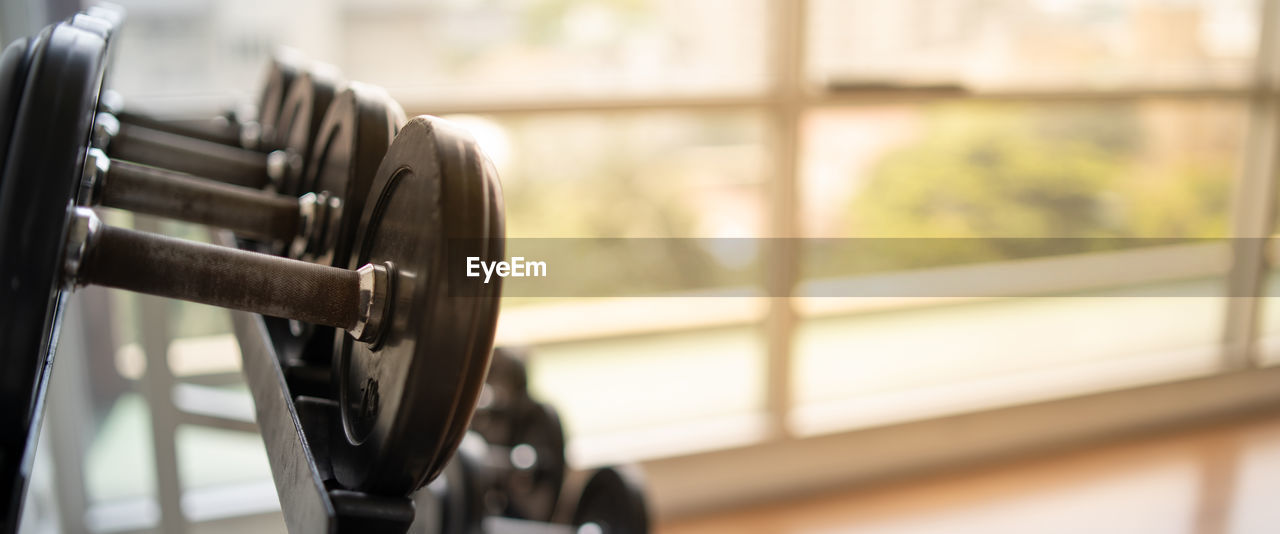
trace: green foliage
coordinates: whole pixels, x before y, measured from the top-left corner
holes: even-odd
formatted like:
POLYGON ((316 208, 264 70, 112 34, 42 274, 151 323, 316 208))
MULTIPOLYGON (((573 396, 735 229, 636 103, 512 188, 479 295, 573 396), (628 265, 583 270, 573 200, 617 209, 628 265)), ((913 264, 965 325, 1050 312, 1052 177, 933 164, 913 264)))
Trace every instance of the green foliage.
POLYGON ((1093 242, 1095 247, 1113 249, 1146 243, 1125 238, 1193 238, 1222 236, 1226 229, 1226 209, 1231 173, 1230 158, 1200 154, 1154 157, 1144 142, 1140 111, 1132 105, 1039 108, 1005 105, 944 107, 930 109, 918 140, 888 154, 875 166, 858 194, 854 195, 849 206, 847 235, 861 237, 966 238, 916 240, 919 244, 898 246, 896 256, 874 261, 881 268, 897 268, 1079 252, 1081 242, 1093 242))

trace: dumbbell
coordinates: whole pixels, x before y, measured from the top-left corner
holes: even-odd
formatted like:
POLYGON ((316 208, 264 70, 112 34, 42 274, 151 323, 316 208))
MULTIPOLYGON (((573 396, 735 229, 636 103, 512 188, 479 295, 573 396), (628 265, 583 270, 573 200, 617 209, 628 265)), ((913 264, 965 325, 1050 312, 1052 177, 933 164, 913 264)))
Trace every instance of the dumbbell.
POLYGON ((288 243, 284 250, 288 255, 334 265, 345 265, 355 221, 343 218, 343 212, 358 215, 375 171, 404 116, 399 107, 378 88, 352 82, 329 108, 316 141, 317 151, 310 165, 311 175, 297 189, 304 194, 297 197, 236 186, 155 167, 109 158, 101 149, 91 148, 86 157, 78 204, 85 206, 102 205, 232 230, 239 235, 267 242, 288 243))
POLYGON ((255 107, 250 113, 240 108, 229 110, 223 114, 209 119, 197 119, 179 120, 164 118, 126 108, 121 95, 112 91, 105 92, 102 96, 100 110, 114 115, 123 127, 131 126, 198 139, 229 146, 261 151, 277 144, 275 126, 289 88, 300 73, 306 70, 307 62, 296 52, 284 49, 272 55, 265 73, 262 89, 255 107))
MULTIPOLYGON (((358 214, 374 171, 403 118, 403 111, 381 89, 353 82, 329 106, 312 143, 309 134, 297 137, 296 145, 317 146, 306 176, 295 188, 299 198, 268 194, 229 186, 214 181, 195 179, 173 171, 108 159, 100 149, 91 150, 86 162, 86 180, 82 182, 80 204, 109 206, 230 229, 240 234, 263 240, 290 243, 290 255, 344 266, 355 222, 341 220, 342 211, 358 214)), ((82 14, 72 18, 71 23, 109 40, 114 30, 113 23, 82 14)), ((309 92, 300 89, 293 94, 293 103, 301 103, 309 92)), ((100 122, 95 125, 95 134, 103 131, 100 122)), ((111 120, 111 116, 97 115, 98 120, 111 120)), ((168 154, 162 147, 155 150, 168 154)))
MULTIPOLYGON (((246 142, 257 136, 253 133, 259 130, 256 118, 248 115, 242 122, 239 117, 246 115, 236 110, 230 110, 224 115, 206 119, 166 119, 139 112, 124 109, 122 96, 112 91, 105 91, 100 96, 99 111, 107 112, 118 118, 120 123, 133 125, 232 146, 243 146, 242 137, 246 142)), ((105 30, 111 34, 123 25, 126 15, 123 9, 112 4, 101 3, 89 6, 72 18, 74 24, 76 17, 88 17, 99 20, 103 23, 81 23, 77 25, 93 30, 105 30)), ((268 70, 267 83, 264 87, 264 97, 269 92, 270 84, 277 78, 270 74, 283 67, 277 63, 289 58, 273 58, 268 70)), ((283 99, 283 90, 277 90, 279 99, 283 99)), ((109 48, 109 63, 113 51, 109 48)), ((295 64, 289 64, 285 68, 291 68, 295 64)))
POLYGON ((577 534, 646 534, 649 530, 649 515, 643 491, 644 486, 640 476, 632 467, 605 467, 597 470, 591 475, 582 490, 573 515, 574 524, 578 525, 577 534))
POLYGON ((488 375, 470 428, 485 439, 494 458, 490 463, 499 473, 494 479, 494 493, 503 496, 492 511, 506 516, 542 521, 550 520, 556 508, 564 482, 567 466, 564 431, 554 407, 531 399, 527 389, 527 373, 524 362, 526 350, 510 347, 496 347, 494 351, 488 375))
MULTIPOLYGON (((124 112, 108 91, 95 108, 100 114, 95 119, 94 144, 121 159, 254 188, 270 186, 283 193, 298 194, 310 162, 312 142, 317 136, 326 110, 340 90, 341 78, 335 68, 317 64, 302 68, 303 61, 288 55, 280 55, 270 64, 263 94, 263 120, 254 127, 243 130, 240 143, 253 149, 212 141, 176 128, 163 129, 163 121, 124 112), (125 113, 122 121, 118 113, 125 113)), ((121 17, 81 13, 72 17, 70 24, 97 34, 109 42, 119 28, 121 17)))
POLYGON ((472 432, 462 443, 440 478, 417 498, 430 498, 439 509, 437 529, 418 529, 446 534, 534 534, 646 534, 649 530, 648 512, 643 493, 643 484, 633 469, 606 467, 592 473, 580 492, 572 514, 572 524, 559 524, 493 514, 487 500, 493 474, 488 464, 491 455, 488 443, 472 432))
POLYGON ((496 515, 541 521, 549 521, 555 512, 567 471, 566 444, 562 425, 555 409, 547 404, 531 402, 522 410, 508 442, 502 443, 489 442, 488 453, 484 459, 489 473, 489 493, 494 497, 486 501, 490 512, 496 515))
MULTIPOLYGON (((257 150, 266 150, 276 144, 275 126, 289 88, 300 73, 307 70, 307 61, 295 51, 288 49, 279 49, 272 55, 265 75, 262 91, 253 114, 234 109, 220 116, 205 120, 182 120, 166 119, 124 108, 122 96, 109 90, 100 96, 100 110, 115 116, 121 125, 129 125, 227 145, 257 150)), ((113 30, 120 28, 125 18, 124 10, 108 4, 89 6, 83 14, 108 21, 113 30)))
POLYGON ((313 140, 317 137, 325 112, 341 89, 336 73, 320 68, 314 68, 297 75, 290 87, 274 125, 262 128, 263 133, 250 142, 265 150, 253 150, 132 124, 121 124, 117 116, 107 113, 97 119, 98 130, 95 134, 95 143, 114 157, 145 164, 197 175, 224 182, 256 188, 270 187, 282 193, 296 193, 307 171, 313 140))
POLYGON ((471 429, 481 435, 489 443, 512 445, 516 423, 530 405, 535 403, 528 393, 527 384, 527 372, 524 362, 527 350, 518 347, 503 346, 495 347, 490 367, 475 415, 471 423, 471 429))
MULTIPOLYGON (((391 140, 405 118, 399 106, 379 88, 353 82, 332 103, 321 126, 309 170, 309 176, 298 189, 303 194, 296 197, 190 177, 170 171, 107 158, 99 149, 90 149, 79 196, 80 205, 102 205, 229 229, 241 236, 253 238, 266 243, 269 251, 326 265, 345 266, 350 255, 358 218, 375 172, 391 140)), ((293 321, 289 332, 310 345, 301 355, 310 362, 327 363, 330 358, 333 335, 326 328, 293 321)))
MULTIPOLYGON (((461 440, 483 382, 491 350, 501 285, 464 276, 467 256, 495 262, 503 254, 504 228, 500 188, 491 165, 468 135, 443 120, 423 116, 406 122, 375 171, 345 269, 231 248, 191 242, 108 226, 74 203, 93 126, 92 114, 103 74, 106 43, 100 35, 61 22, 20 46, 27 79, 10 125, 11 134, 0 185, 0 285, 0 346, 6 347, 4 380, 19 383, 37 376, 52 353, 64 296, 77 285, 101 285, 328 325, 343 330, 336 335, 334 371, 343 427, 331 449, 336 482, 349 489, 385 495, 405 495, 437 475, 461 440)), ((26 425, 4 421, 5 448, 27 434, 26 425)), ((5 387, 6 405, 21 406, 37 398, 31 383, 24 398, 5 387)))

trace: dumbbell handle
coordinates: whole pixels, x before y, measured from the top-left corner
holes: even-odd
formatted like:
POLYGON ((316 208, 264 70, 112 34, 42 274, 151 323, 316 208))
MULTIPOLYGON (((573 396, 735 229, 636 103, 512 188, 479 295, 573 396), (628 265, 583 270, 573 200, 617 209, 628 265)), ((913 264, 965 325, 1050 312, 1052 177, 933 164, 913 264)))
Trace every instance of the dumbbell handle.
POLYGON ((223 183, 121 160, 110 160, 104 173, 98 175, 94 195, 101 205, 227 229, 239 234, 258 239, 288 241, 299 235, 303 223, 299 199, 291 197, 223 183))
MULTIPOLYGON (((270 182, 273 163, 269 154, 226 145, 210 141, 159 131, 136 125, 113 123, 115 118, 101 113, 96 126, 103 131, 96 142, 100 147, 109 145, 111 155, 116 158, 206 177, 231 184, 255 188, 263 188, 270 182)), ((281 161, 273 164, 277 166, 285 162, 281 161)))
POLYGON ((113 112, 122 125, 133 125, 153 130, 216 143, 228 146, 237 147, 241 146, 242 138, 241 126, 224 117, 205 119, 192 119, 180 120, 160 118, 144 113, 133 111, 120 110, 113 112))
POLYGON ((139 126, 154 130, 235 147, 249 146, 244 141, 256 142, 256 139, 245 139, 246 136, 255 137, 258 130, 257 122, 253 120, 243 121, 238 118, 239 113, 229 111, 218 116, 204 119, 165 117, 125 107, 124 97, 116 91, 107 89, 100 92, 98 104, 99 117, 109 115, 117 120, 116 126, 127 124, 139 126))
POLYGON ((345 329, 362 342, 376 339, 389 298, 389 267, 368 265, 354 271, 232 248, 184 240, 105 225, 88 208, 76 208, 68 239, 64 274, 70 285, 100 285, 345 329))

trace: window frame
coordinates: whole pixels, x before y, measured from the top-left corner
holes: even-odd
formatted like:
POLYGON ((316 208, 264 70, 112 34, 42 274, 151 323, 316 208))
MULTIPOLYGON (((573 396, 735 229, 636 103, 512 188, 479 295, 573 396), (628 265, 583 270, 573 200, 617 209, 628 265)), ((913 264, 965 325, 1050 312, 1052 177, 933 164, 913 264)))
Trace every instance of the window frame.
MULTIPOLYGON (((1225 274, 1227 292, 1226 305, 1217 368, 1206 374, 1167 376, 1134 386, 871 427, 819 433, 798 431, 792 421, 798 408, 793 390, 794 338, 800 321, 832 312, 808 310, 796 291, 801 284, 799 251, 793 239, 766 239, 764 285, 769 296, 762 319, 747 314, 711 321, 696 328, 748 325, 762 326, 765 358, 763 411, 751 416, 734 416, 708 424, 718 429, 719 439, 680 438, 680 426, 632 435, 584 438, 570 447, 575 468, 638 459, 649 473, 659 517, 670 517, 797 492, 858 482, 1019 451, 1043 450, 1071 442, 1120 436, 1138 429, 1188 423, 1226 414, 1249 412, 1280 403, 1280 369, 1259 366, 1259 319, 1271 254, 1280 253, 1280 247, 1263 239, 1232 239, 1225 265, 1196 268, 1225 274), (881 466, 859 461, 833 469, 838 457, 830 447, 837 445, 893 458, 881 466), (942 438, 951 428, 976 421, 1000 430, 998 437, 942 438), (906 443, 925 435, 955 441, 948 452, 912 446, 904 453, 885 443, 906 443), (760 468, 762 461, 799 466, 794 473, 760 468), (1092 417, 1103 406, 1117 413, 1109 417, 1092 417), (744 478, 743 470, 762 474, 744 478)), ((1261 0, 1259 39, 1251 85, 1243 87, 1214 86, 1099 90, 1075 89, 966 92, 899 90, 829 93, 811 87, 806 71, 808 0, 767 0, 769 79, 763 93, 660 97, 510 100, 424 100, 407 102, 406 109, 439 115, 474 114, 503 117, 582 112, 621 114, 649 111, 744 111, 764 116, 770 130, 764 142, 773 166, 766 175, 766 237, 803 237, 799 216, 801 125, 807 112, 826 107, 852 107, 893 103, 930 103, 960 101, 1043 102, 1133 102, 1152 99, 1185 101, 1226 100, 1244 103, 1249 119, 1229 212, 1233 237, 1269 237, 1274 232, 1280 147, 1280 69, 1272 66, 1280 52, 1276 34, 1280 2, 1261 0)), ((1159 264, 1168 250, 1122 252, 1141 262, 1159 264)), ((622 326, 608 335, 623 336, 653 330, 653 324, 635 330, 622 326)), ((1053 269, 1068 269, 1073 258, 1043 260, 1053 269)), ((1186 254, 1220 246, 1197 244, 1173 252, 1186 254)))

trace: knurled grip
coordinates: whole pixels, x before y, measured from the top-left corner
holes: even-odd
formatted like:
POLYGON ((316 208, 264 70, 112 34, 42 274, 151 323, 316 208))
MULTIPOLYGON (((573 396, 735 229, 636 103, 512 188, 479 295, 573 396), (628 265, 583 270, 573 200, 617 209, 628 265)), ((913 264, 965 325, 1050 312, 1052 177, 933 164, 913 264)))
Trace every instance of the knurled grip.
POLYGON ((147 114, 118 109, 112 111, 121 124, 128 124, 177 135, 199 139, 229 146, 237 146, 240 142, 240 127, 228 121, 222 125, 217 125, 213 120, 197 120, 177 121, 160 119, 147 114))
POLYGON ((109 152, 112 157, 187 173, 237 185, 261 189, 268 183, 267 158, 265 154, 200 139, 191 138, 123 123, 118 132, 110 141, 109 152))
POLYGON ((99 285, 336 327, 348 330, 355 326, 359 317, 359 274, 354 271, 252 252, 102 225, 97 228, 84 253, 84 258, 76 274, 76 283, 99 285))
POLYGON ((112 160, 101 187, 100 201, 102 205, 231 230, 240 235, 266 240, 291 241, 300 231, 300 209, 296 198, 189 176, 167 170, 120 160, 112 160))

